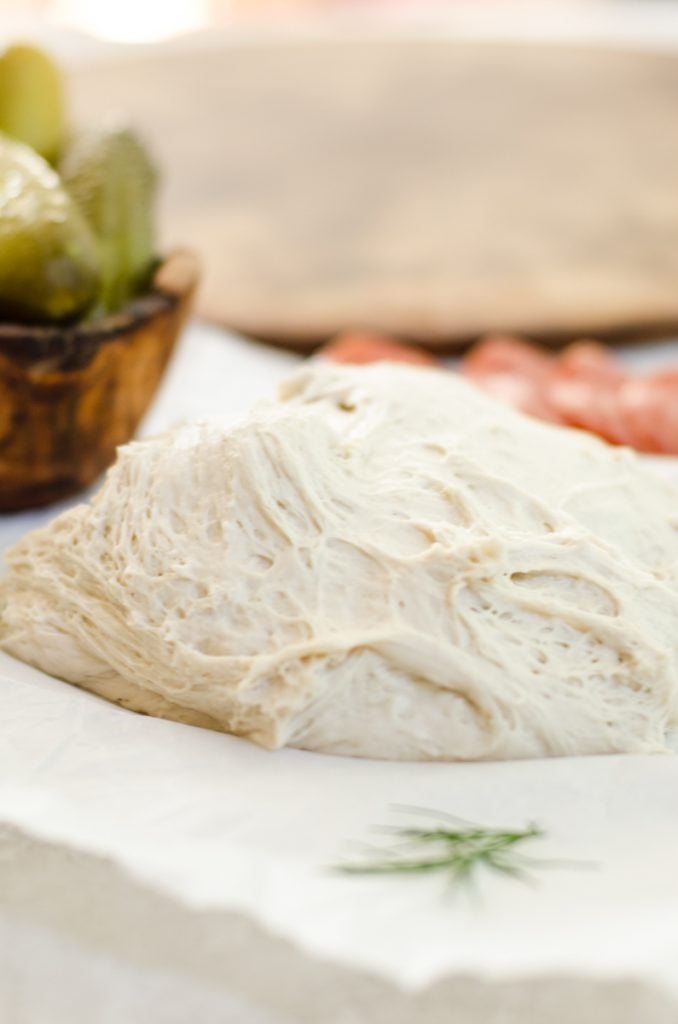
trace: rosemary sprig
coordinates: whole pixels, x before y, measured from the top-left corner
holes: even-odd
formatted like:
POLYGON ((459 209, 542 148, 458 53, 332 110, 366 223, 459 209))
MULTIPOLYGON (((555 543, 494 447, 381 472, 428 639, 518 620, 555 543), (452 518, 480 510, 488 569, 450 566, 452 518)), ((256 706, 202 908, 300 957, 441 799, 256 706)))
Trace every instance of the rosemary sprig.
POLYGON ((471 880, 480 868, 487 868, 509 876, 528 879, 528 868, 540 862, 522 854, 517 848, 522 844, 545 834, 539 826, 531 823, 522 829, 507 830, 488 828, 455 819, 447 815, 415 808, 399 808, 403 811, 436 816, 438 823, 433 827, 399 827, 383 829, 396 839, 395 845, 365 848, 363 858, 338 865, 338 870, 346 874, 368 874, 372 875, 446 873, 451 882, 460 883, 471 880))

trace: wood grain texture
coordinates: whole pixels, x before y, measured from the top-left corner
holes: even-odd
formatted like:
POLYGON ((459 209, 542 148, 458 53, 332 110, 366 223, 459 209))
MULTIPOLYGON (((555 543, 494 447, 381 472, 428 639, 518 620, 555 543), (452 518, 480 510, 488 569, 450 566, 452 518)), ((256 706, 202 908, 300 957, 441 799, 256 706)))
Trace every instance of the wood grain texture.
POLYGON ((0 327, 0 513, 45 505, 88 486, 114 460, 116 447, 131 439, 157 388, 189 307, 196 281, 196 263, 188 253, 177 253, 163 264, 155 279, 153 290, 136 301, 121 314, 90 327, 58 328, 0 327))
POLYGON ((197 247, 207 268, 199 309, 229 327, 304 349, 340 330, 359 327, 388 331, 440 348, 451 348, 489 331, 517 332, 556 342, 585 334, 615 338, 662 335, 678 328, 678 59, 667 55, 508 44, 390 41, 256 45, 139 57, 119 64, 81 69, 70 83, 80 122, 111 108, 127 110, 152 142, 166 179, 162 216, 167 241, 197 247))

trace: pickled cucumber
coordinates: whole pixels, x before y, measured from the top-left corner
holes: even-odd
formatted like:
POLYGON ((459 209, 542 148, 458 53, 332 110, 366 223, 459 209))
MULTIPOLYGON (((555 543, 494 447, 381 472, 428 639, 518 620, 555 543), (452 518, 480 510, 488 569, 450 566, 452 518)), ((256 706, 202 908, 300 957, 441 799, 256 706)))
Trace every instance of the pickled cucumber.
POLYGON ((65 132, 64 94, 61 76, 58 68, 47 54, 29 45, 15 45, 8 48, 0 57, 0 131, 11 137, 28 145, 50 162, 55 162, 62 145, 65 132))
POLYGON ((154 267, 154 202, 156 187, 156 171, 143 145, 132 131, 112 121, 98 129, 76 137, 68 147, 60 164, 60 172, 65 186, 84 214, 98 239, 100 255, 101 284, 99 298, 101 310, 108 314, 121 307, 147 286, 154 267))
POLYGON ((95 300, 99 281, 97 243, 87 221, 62 186, 57 175, 45 161, 29 148, 0 135, 0 320, 24 322, 59 322, 81 315, 95 300))

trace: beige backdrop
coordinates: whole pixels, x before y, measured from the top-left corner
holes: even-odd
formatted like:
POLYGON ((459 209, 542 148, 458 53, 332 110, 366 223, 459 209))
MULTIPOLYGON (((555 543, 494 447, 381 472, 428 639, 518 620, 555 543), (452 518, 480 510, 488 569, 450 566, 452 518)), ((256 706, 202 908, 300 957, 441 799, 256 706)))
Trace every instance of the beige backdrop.
POLYGON ((191 244, 204 255, 205 271, 200 310, 242 332, 305 347, 345 327, 364 326, 385 329, 447 348, 492 329, 519 331, 551 339, 594 333, 615 336, 667 333, 678 328, 678 59, 670 56, 535 46, 388 41, 265 44, 149 56, 77 71, 71 89, 81 123, 110 108, 124 110, 147 133, 165 173, 162 219, 165 243, 191 244))

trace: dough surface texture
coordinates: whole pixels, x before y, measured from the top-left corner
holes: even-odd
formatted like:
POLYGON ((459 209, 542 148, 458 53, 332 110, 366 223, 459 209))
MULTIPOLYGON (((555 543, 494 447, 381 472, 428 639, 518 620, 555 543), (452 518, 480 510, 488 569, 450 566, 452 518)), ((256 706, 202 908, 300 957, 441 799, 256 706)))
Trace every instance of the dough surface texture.
POLYGON ((279 401, 259 407, 235 425, 214 421, 192 422, 164 435, 123 447, 97 496, 28 535, 7 554, 8 571, 0 580, 0 647, 47 672, 133 709, 247 737, 267 747, 291 746, 340 754, 399 759, 490 759, 661 750, 678 708, 678 494, 626 449, 615 449, 583 433, 542 424, 493 401, 454 373, 385 364, 344 368, 315 359, 286 381, 279 401))

